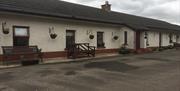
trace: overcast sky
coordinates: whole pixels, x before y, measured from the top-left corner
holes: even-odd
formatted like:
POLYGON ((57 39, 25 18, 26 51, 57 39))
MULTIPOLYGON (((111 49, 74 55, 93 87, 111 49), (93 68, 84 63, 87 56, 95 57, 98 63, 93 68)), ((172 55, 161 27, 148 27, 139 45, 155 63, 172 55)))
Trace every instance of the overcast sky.
MULTIPOLYGON (((174 23, 180 25, 180 0, 108 0, 111 5, 112 3, 112 10, 115 11, 122 12, 130 14, 134 14, 135 15, 148 17, 152 18, 159 19, 167 21, 171 23, 174 23)), ((106 0, 63 0, 66 1, 81 4, 90 6, 100 8, 101 5, 105 3, 106 0)))

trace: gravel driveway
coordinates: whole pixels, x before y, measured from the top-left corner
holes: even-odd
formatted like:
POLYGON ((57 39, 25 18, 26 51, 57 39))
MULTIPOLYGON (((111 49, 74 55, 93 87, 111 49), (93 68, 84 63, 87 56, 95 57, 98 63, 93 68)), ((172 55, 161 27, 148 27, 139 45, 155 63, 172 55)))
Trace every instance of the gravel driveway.
POLYGON ((29 66, 16 68, 6 69, 0 70, 0 91, 180 91, 180 50, 169 50, 161 52, 139 55, 135 55, 120 57, 112 57, 104 59, 90 60, 85 62, 56 64, 42 65, 29 66))

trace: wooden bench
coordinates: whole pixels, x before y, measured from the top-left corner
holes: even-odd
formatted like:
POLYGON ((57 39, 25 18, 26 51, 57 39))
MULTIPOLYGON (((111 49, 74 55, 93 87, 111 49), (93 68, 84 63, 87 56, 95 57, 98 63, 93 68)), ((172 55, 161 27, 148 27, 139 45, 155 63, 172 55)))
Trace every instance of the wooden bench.
POLYGON ((27 63, 30 62, 38 62, 39 64, 39 61, 42 61, 42 56, 41 49, 37 49, 39 48, 36 46, 17 46, 19 47, 15 46, 2 46, 3 52, 3 63, 7 65, 10 63, 15 63, 13 62, 18 63, 16 62, 21 63, 23 64, 27 62, 27 63))

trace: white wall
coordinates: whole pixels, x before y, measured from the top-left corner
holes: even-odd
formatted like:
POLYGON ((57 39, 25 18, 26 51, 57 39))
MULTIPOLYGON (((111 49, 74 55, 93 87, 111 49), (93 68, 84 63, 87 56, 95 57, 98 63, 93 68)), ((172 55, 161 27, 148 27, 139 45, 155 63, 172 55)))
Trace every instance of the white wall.
MULTIPOLYGON (((6 20, 7 26, 9 29, 10 27, 10 32, 8 35, 2 34, 2 29, 0 29, 0 46, 12 46, 13 44, 13 37, 12 28, 14 25, 21 26, 29 26, 30 28, 30 45, 38 45, 39 48, 42 48, 42 51, 45 52, 64 51, 66 44, 65 46, 66 40, 66 30, 76 30, 76 34, 75 39, 77 43, 90 43, 90 45, 96 46, 97 44, 97 32, 102 31, 100 32, 104 32, 104 37, 105 47, 108 49, 115 48, 119 48, 124 42, 124 33, 121 32, 126 31, 128 32, 128 40, 129 48, 134 48, 134 31, 126 27, 122 28, 116 25, 94 23, 78 21, 67 20, 54 18, 40 17, 31 16, 21 15, 8 14, 0 13, 0 23, 5 22, 6 20), (55 39, 51 39, 49 36, 49 27, 54 27, 55 32, 58 34, 57 38, 55 39), (89 35, 87 33, 88 31, 93 32, 91 33, 95 35, 95 38, 92 40, 89 39, 89 35), (115 35, 119 36, 119 39, 117 40, 113 40, 113 36, 115 36, 115 35)), ((2 53, 2 50, 0 50, 0 53, 2 53)))
MULTIPOLYGON (((147 47, 159 47, 159 40, 160 42, 159 37, 159 32, 153 31, 147 31, 148 35, 148 40, 149 46, 147 47)), ((171 45, 169 42, 170 38, 169 40, 169 34, 171 33, 164 32, 162 33, 161 31, 162 35, 162 39, 161 43, 162 41, 162 46, 167 46, 171 45)), ((142 32, 141 35, 141 48, 147 48, 146 43, 146 39, 144 39, 145 35, 144 36, 145 32, 142 32)), ((180 43, 180 38, 178 39, 176 39, 177 34, 173 34, 172 38, 173 42, 177 42, 180 43)))
POLYGON ((169 40, 170 40, 169 37, 169 33, 162 33, 162 46, 169 46, 170 45, 169 40))
POLYGON ((159 45, 159 32, 151 31, 146 31, 147 33, 147 39, 145 39, 145 32, 142 32, 141 35, 141 39, 140 37, 141 43, 141 48, 154 47, 158 47, 159 45), (149 45, 148 47, 147 45, 147 40, 149 45))
POLYGON ((127 35, 128 39, 127 37, 128 46, 127 47, 131 49, 135 49, 135 41, 136 43, 135 38, 135 34, 136 32, 131 29, 127 27, 124 27, 120 29, 121 31, 120 32, 120 36, 121 42, 120 40, 120 45, 124 44, 124 32, 127 31, 127 35))
POLYGON ((148 34, 149 39, 148 37, 149 40, 149 47, 158 47, 159 45, 159 32, 149 31, 148 34))

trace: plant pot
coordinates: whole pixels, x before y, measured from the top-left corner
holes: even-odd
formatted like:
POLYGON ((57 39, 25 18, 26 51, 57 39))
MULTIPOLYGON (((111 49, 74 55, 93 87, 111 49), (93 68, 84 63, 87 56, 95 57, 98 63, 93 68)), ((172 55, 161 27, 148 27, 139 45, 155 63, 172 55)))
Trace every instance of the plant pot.
POLYGON ((114 36, 113 39, 116 40, 118 39, 118 36, 114 36))
POLYGON ((91 39, 94 39, 94 35, 89 35, 90 40, 91 39))
POLYGON ((53 40, 54 39, 57 37, 57 34, 50 34, 50 36, 53 40))
POLYGON ((5 34, 9 34, 9 31, 7 30, 3 30, 4 35, 5 34))
POLYGON ((129 54, 130 52, 130 50, 125 48, 120 48, 119 50, 119 54, 129 54))

